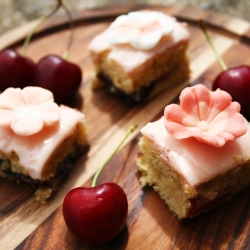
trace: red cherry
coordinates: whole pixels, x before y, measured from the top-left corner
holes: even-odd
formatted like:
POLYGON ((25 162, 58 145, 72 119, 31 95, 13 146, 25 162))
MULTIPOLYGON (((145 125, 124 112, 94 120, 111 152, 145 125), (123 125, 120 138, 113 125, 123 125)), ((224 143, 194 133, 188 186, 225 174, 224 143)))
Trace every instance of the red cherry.
POLYGON ((80 187, 70 190, 65 197, 63 204, 63 213, 64 219, 68 228, 73 234, 86 243, 91 244, 101 244, 110 241, 120 233, 124 227, 128 214, 128 203, 126 195, 123 189, 115 183, 106 183, 96 186, 97 180, 100 174, 106 165, 119 149, 125 141, 128 136, 134 131, 137 126, 132 124, 127 131, 123 139, 98 170, 93 178, 91 188, 80 187))
POLYGON ((51 55, 43 57, 39 62, 38 61, 35 77, 34 85, 37 86, 42 87, 49 90, 54 94, 54 98, 57 103, 64 103, 70 100, 76 93, 81 83, 82 77, 82 73, 80 67, 75 64, 69 62, 56 55, 51 55))
POLYGON ((9 49, 5 50, 0 53, 0 91, 4 91, 7 88, 11 87, 18 88, 16 87, 22 88, 33 85, 33 80, 36 66, 35 65, 29 58, 23 57, 19 55, 16 51, 9 49))
POLYGON ((241 105, 241 111, 242 115, 249 119, 250 119, 250 107, 249 103, 250 97, 250 67, 248 66, 242 65, 244 66, 233 67, 235 68, 230 68, 221 72, 216 78, 212 87, 214 91, 218 88, 227 92, 232 96, 233 101, 238 101, 241 105))
POLYGON ((84 242, 88 244, 100 244, 108 242, 118 235, 123 229, 127 219, 128 211, 128 203, 126 195, 122 188, 115 183, 105 183, 103 184, 89 188, 79 187, 71 190, 66 196, 63 203, 63 215, 68 229, 76 236, 84 242))
POLYGON ((217 51, 207 30, 202 20, 200 19, 199 24, 206 37, 206 38, 212 49, 217 59, 223 70, 215 79, 212 85, 212 89, 215 90, 218 88, 227 92, 232 96, 232 100, 238 102, 241 106, 241 114, 250 120, 250 108, 249 104, 250 92, 250 67, 245 65, 241 65, 233 68, 228 69, 222 58, 217 51))

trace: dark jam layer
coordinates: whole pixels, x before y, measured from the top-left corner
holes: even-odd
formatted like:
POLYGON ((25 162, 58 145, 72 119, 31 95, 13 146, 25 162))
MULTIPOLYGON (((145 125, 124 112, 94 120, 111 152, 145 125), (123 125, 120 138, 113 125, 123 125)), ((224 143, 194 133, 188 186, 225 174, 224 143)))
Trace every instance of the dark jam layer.
POLYGON ((10 167, 7 170, 5 166, 4 168, 2 167, 7 165, 5 164, 11 165, 10 161, 6 160, 0 159, 0 171, 4 173, 6 176, 8 178, 26 183, 33 187, 41 189, 51 188, 54 191, 58 190, 58 189, 64 180, 65 180, 77 159, 81 156, 81 154, 88 150, 88 146, 84 147, 77 146, 75 151, 74 154, 70 155, 58 166, 56 175, 50 179, 48 180, 42 180, 34 179, 27 175, 25 175, 21 173, 12 172, 10 167))
POLYGON ((155 83, 156 82, 152 82, 149 86, 145 86, 140 89, 140 91, 129 94, 128 94, 124 92, 120 89, 116 87, 113 83, 106 75, 100 73, 99 72, 98 77, 103 82, 106 89, 111 93, 119 97, 121 97, 127 102, 130 104, 135 104, 140 102, 146 99, 149 95, 154 87, 155 83))
POLYGON ((199 214, 210 210, 214 208, 228 200, 232 198, 239 190, 236 185, 233 185, 219 192, 217 196, 213 199, 211 200, 199 194, 198 196, 192 199, 190 199, 191 205, 191 207, 188 214, 188 217, 193 217, 199 214))
POLYGON ((25 175, 21 173, 12 172, 10 169, 6 170, 1 169, 1 165, 3 162, 4 161, 0 160, 0 170, 4 173, 5 173, 8 178, 26 183, 33 187, 38 188, 42 188, 47 189, 45 188, 50 188, 54 191, 56 191, 57 190, 59 185, 65 177, 66 175, 72 167, 73 160, 71 164, 71 162, 69 158, 66 163, 66 161, 62 164, 60 165, 60 169, 57 173, 56 176, 48 180, 43 181, 38 179, 34 179, 27 175, 25 175))

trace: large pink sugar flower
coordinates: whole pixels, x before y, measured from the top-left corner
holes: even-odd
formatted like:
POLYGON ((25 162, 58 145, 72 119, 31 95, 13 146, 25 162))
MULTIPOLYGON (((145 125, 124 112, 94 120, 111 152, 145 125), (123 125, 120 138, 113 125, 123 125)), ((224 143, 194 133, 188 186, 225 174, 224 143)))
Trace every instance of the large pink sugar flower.
POLYGON ((240 113, 240 104, 236 102, 232 102, 231 96, 226 92, 221 90, 217 90, 213 92, 209 91, 204 85, 199 84, 193 87, 184 88, 180 96, 180 105, 173 104, 169 105, 165 108, 164 115, 165 126, 167 130, 174 138, 179 139, 194 137, 199 141, 217 147, 223 147, 227 141, 232 141, 246 133, 247 129, 245 125, 243 116, 240 113))
POLYGON ((160 12, 154 11, 148 11, 139 11, 131 12, 126 15, 121 15, 111 24, 110 29, 110 42, 113 44, 130 44, 134 48, 138 50, 150 50, 156 46, 163 36, 169 35, 173 32, 175 19, 160 12))
POLYGON ((37 133, 42 130, 46 126, 50 126, 58 123, 60 114, 59 113, 59 106, 54 102, 53 98, 53 94, 49 91, 45 89, 38 87, 27 87, 22 90, 18 88, 9 88, 4 91, 0 96, 0 126, 6 127, 10 127, 16 134, 23 136, 28 136, 37 133))

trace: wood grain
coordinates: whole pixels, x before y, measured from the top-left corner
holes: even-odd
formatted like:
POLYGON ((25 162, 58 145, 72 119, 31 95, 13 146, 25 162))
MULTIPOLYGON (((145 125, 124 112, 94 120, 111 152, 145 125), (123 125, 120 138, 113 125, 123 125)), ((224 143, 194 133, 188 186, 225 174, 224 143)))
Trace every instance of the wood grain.
MULTIPOLYGON (((173 216, 165 205, 151 188, 141 189, 138 180, 138 174, 134 159, 139 150, 137 144, 140 136, 139 129, 149 121, 157 120, 163 113, 163 108, 175 99, 183 88, 189 84, 202 83, 209 87, 215 76, 219 73, 221 69, 204 36, 196 24, 199 19, 204 19, 207 24, 214 43, 218 51, 223 57, 228 66, 234 66, 245 63, 250 65, 249 44, 250 24, 244 21, 209 12, 203 12, 179 6, 164 7, 160 6, 129 5, 125 6, 90 10, 73 14, 76 21, 75 36, 69 59, 80 66, 85 74, 80 91, 80 96, 72 105, 81 109, 86 116, 90 146, 90 151, 78 161, 73 172, 56 196, 47 205, 42 206, 34 200, 31 189, 25 185, 4 180, 0 180, 0 249, 158 249, 248 249, 250 242, 250 229, 249 190, 242 193, 230 201, 215 210, 192 219, 180 221, 173 216), (93 92, 90 85, 93 69, 87 47, 94 36, 104 30, 117 15, 140 9, 150 9, 159 10, 175 16, 180 20, 188 23, 191 36, 189 51, 192 73, 190 82, 181 84, 163 93, 149 103, 132 106, 125 103, 103 90, 93 92), (124 146, 106 167, 98 182, 114 181, 123 187, 128 197, 129 205, 129 214, 126 228, 118 238, 106 245, 95 247, 86 246, 69 233, 64 222, 61 209, 61 204, 66 193, 72 188, 78 186, 89 186, 91 178, 101 164, 115 147, 123 136, 128 127, 131 123, 139 125, 137 131, 132 135, 124 146)), ((27 55, 36 62, 42 57, 51 53, 61 55, 66 47, 69 35, 67 19, 63 16, 52 18, 42 26, 28 48, 27 55)), ((29 24, 14 31, 4 35, 4 44, 1 48, 12 47, 20 50, 26 32, 33 26, 29 24)))

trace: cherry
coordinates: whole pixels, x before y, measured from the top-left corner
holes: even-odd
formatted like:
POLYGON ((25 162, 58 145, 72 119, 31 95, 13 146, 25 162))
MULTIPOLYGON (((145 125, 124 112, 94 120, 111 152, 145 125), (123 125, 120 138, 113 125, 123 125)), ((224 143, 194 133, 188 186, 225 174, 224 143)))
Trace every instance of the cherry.
POLYGON ((125 136, 122 141, 101 167, 99 168, 94 177, 90 188, 84 187, 78 187, 69 191, 65 196, 62 207, 63 217, 68 228, 73 234, 84 242, 93 245, 106 243, 116 237, 121 232, 125 225, 128 214, 128 203, 126 195, 123 189, 117 183, 106 183, 96 186, 97 179, 99 175, 108 162, 115 154, 129 135, 136 128, 135 124, 129 127, 129 128, 125 136))
POLYGON ((128 213, 128 204, 126 195, 123 189, 115 183, 106 183, 90 188, 79 187, 71 190, 66 196, 63 205, 63 213, 66 224, 69 230, 76 236, 87 244, 101 244, 111 240, 121 232, 126 222, 128 213))
POLYGON ((241 112, 246 118, 250 119, 250 107, 249 103, 250 97, 250 67, 245 65, 242 65, 237 67, 226 69, 228 70, 223 71, 218 75, 214 81, 212 88, 214 90, 218 89, 219 88, 226 91, 231 95, 233 100, 239 102, 241 105, 241 112))
POLYGON ((33 85, 33 81, 35 70, 35 64, 28 58, 21 56, 15 51, 10 49, 3 50, 5 51, 0 52, 0 91, 4 91, 6 88, 10 87, 19 88, 23 88, 27 86, 33 85))
POLYGON ((44 57, 38 62, 35 75, 34 85, 37 86, 42 87, 51 91, 54 96, 55 102, 60 103, 65 103, 73 97, 77 91, 81 83, 82 77, 82 72, 79 66, 63 59, 61 57, 54 55, 49 55, 44 57))
POLYGON ((67 48, 62 58, 58 56, 54 55, 49 55, 44 57, 38 62, 35 77, 34 85, 45 88, 51 91, 54 96, 55 102, 60 103, 65 103, 71 99, 76 93, 81 83, 82 77, 82 72, 79 66, 70 62, 66 60, 68 56, 70 48, 72 44, 73 38, 74 23, 70 12, 64 4, 62 0, 58 0, 56 8, 47 17, 54 14, 61 6, 66 13, 69 19, 71 28, 71 33, 70 38, 68 42, 67 48))
POLYGON ((0 54, 0 91, 4 91, 7 88, 11 87, 18 88, 16 87, 22 88, 33 85, 35 70, 36 66, 29 58, 25 57, 26 51, 31 38, 36 29, 45 21, 45 19, 52 15, 58 10, 61 5, 60 0, 56 7, 48 16, 42 17, 38 23, 26 38, 23 45, 22 50, 20 56, 16 51, 9 49, 3 50, 0 54))
POLYGON ((248 119, 250 119, 250 107, 249 103, 250 95, 250 67, 246 65, 241 65, 236 67, 228 68, 227 67, 221 57, 217 52, 207 31, 203 22, 200 20, 200 26, 204 33, 209 43, 217 58, 217 59, 221 66, 223 70, 215 79, 212 85, 212 90, 220 89, 225 91, 229 93, 232 97, 233 101, 237 101, 241 106, 241 114, 248 119))

